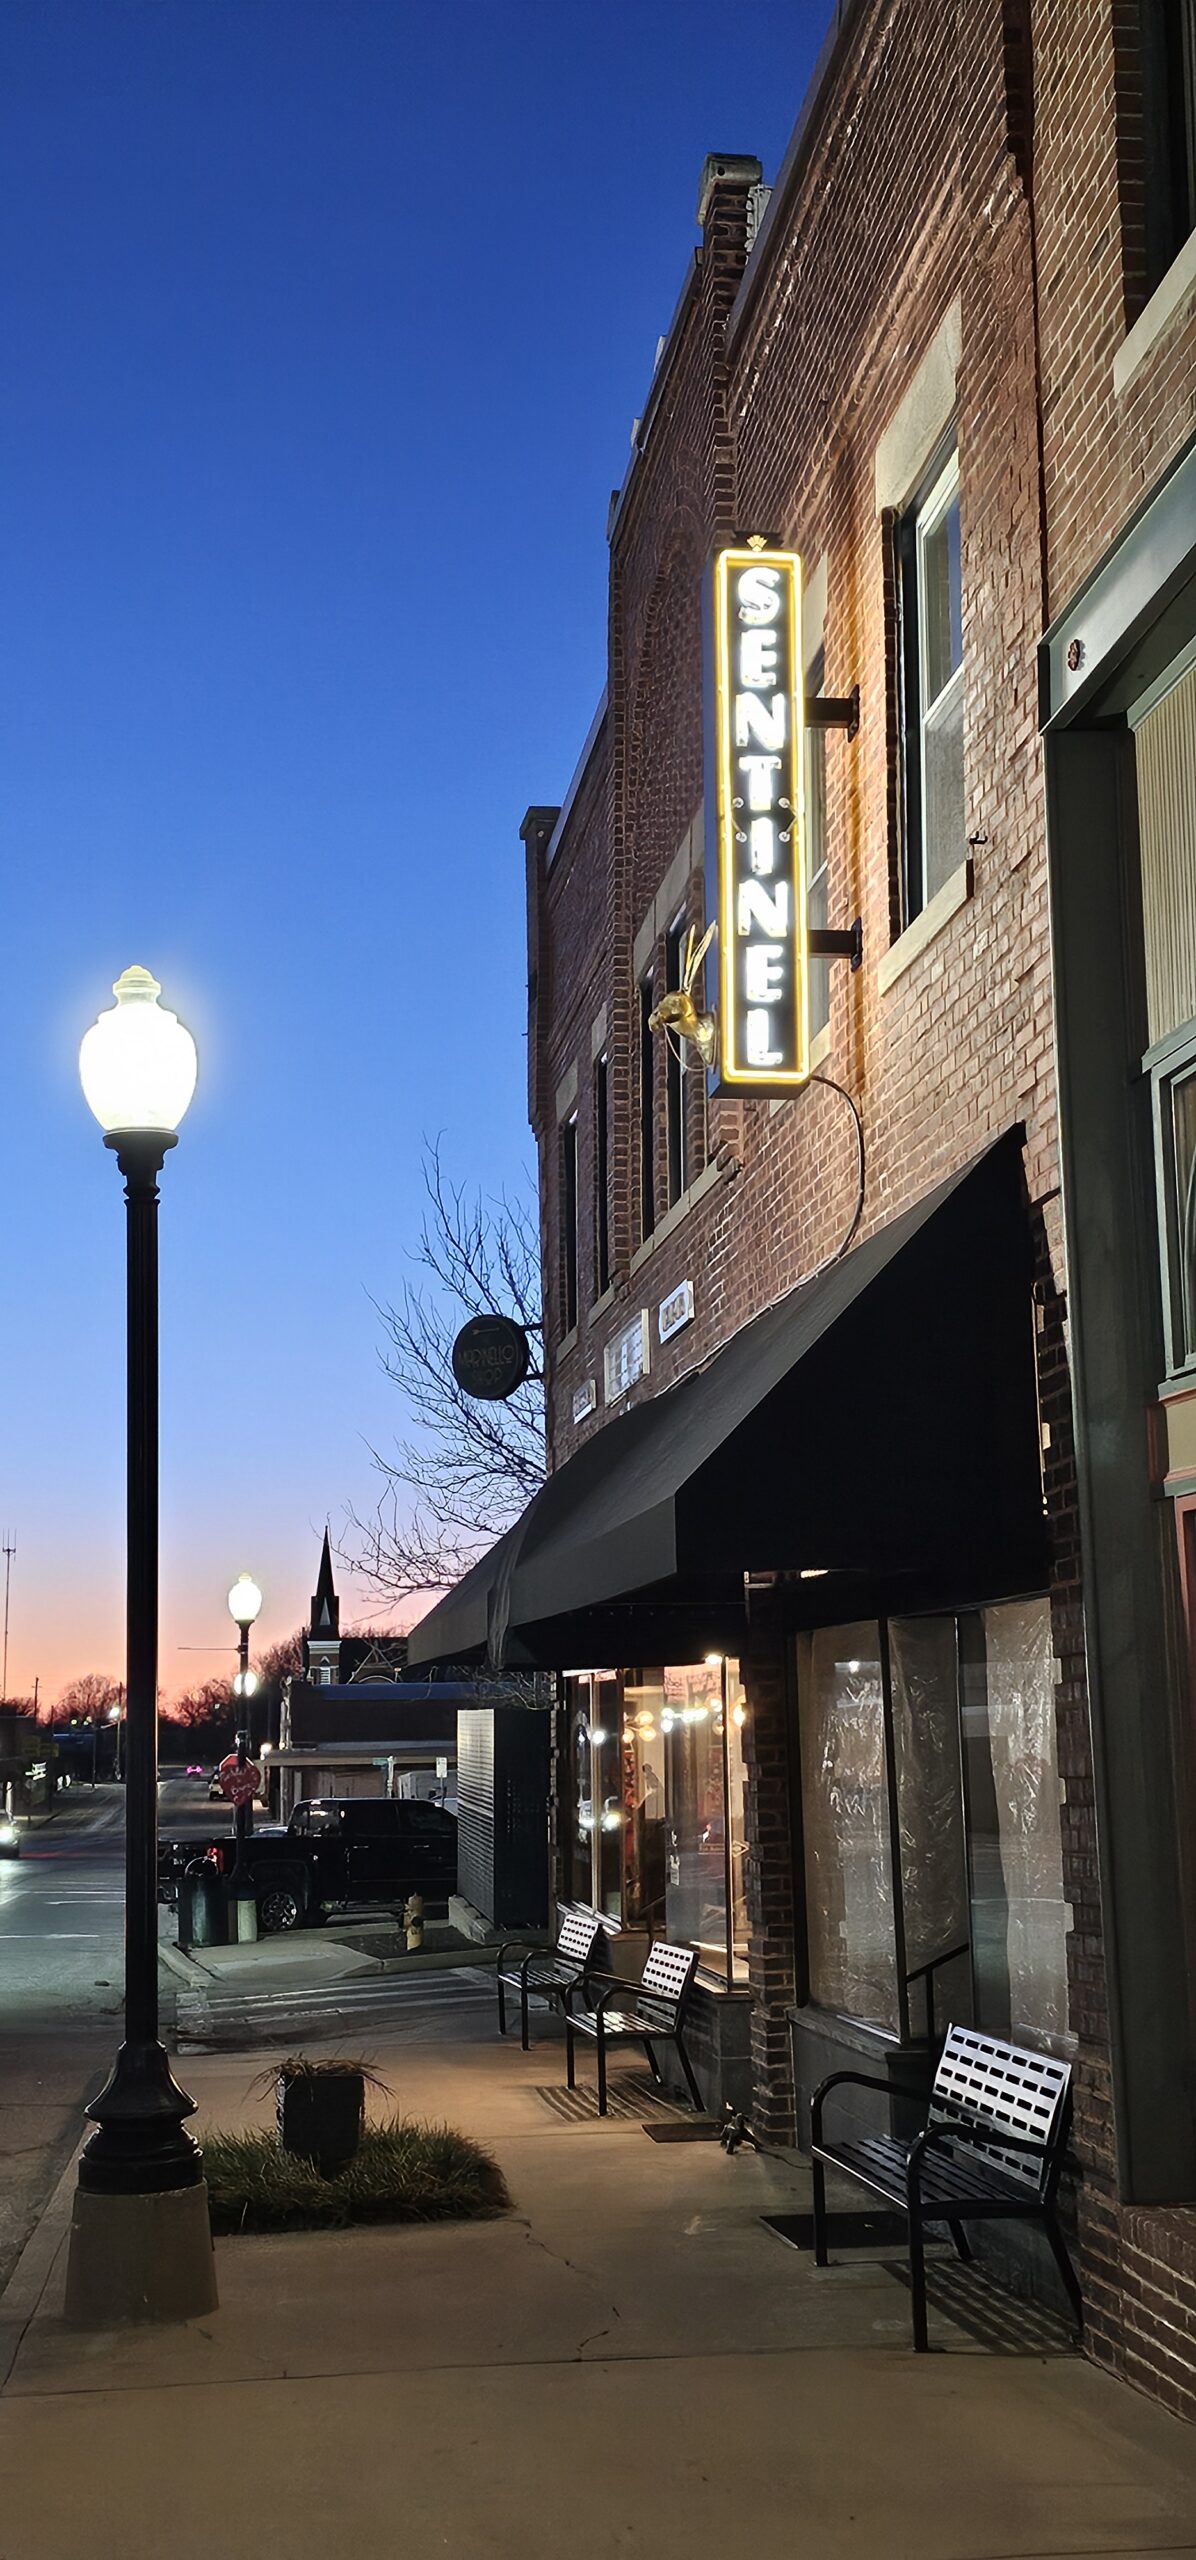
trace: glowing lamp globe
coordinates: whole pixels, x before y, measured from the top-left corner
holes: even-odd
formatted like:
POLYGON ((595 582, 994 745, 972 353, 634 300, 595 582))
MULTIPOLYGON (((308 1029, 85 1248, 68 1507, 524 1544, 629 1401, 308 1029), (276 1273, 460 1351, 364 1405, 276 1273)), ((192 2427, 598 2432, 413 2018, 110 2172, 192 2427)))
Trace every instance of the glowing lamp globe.
POLYGON ((253 1698, 259 1687, 259 1675, 251 1668, 242 1673, 238 1671, 233 1682, 234 1694, 237 1698, 253 1698))
POLYGON ((261 1611, 263 1594, 247 1572, 242 1572, 228 1593, 228 1608, 233 1619, 240 1627, 247 1627, 255 1621, 261 1611))
POLYGON ((114 985, 115 1007, 103 1013, 82 1040, 78 1065, 86 1101, 107 1135, 141 1132, 173 1135, 191 1100, 197 1080, 197 1053, 193 1037, 173 1013, 159 1006, 160 985, 146 969, 131 966, 114 985))

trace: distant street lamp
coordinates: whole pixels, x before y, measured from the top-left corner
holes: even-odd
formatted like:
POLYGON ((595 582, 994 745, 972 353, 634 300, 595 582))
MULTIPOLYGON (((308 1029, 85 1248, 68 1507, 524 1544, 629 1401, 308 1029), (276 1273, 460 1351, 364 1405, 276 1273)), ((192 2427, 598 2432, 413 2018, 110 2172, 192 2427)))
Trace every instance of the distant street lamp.
MULTIPOLYGON (((228 1609, 239 1630, 238 1670, 234 1683, 234 1694, 243 1712, 237 1735, 237 1767, 244 1769, 249 1758, 250 1736, 249 1702, 257 1687, 257 1676, 249 1669, 249 1632, 262 1608, 262 1592, 247 1572, 242 1571, 228 1594, 228 1609)), ((257 1938, 256 1891, 245 1855, 245 1845, 252 1828, 252 1807, 248 1801, 240 1801, 235 1808, 236 1847, 233 1870, 228 1883, 229 1904, 236 1907, 236 1939, 243 1941, 257 1938)))
POLYGON ((115 1726, 114 1745, 114 1778, 118 1784, 122 1776, 122 1728, 124 1713, 123 1699, 119 1699, 108 1709, 108 1721, 115 1726))
POLYGON ((116 2319, 188 2319, 216 2307, 207 2194, 199 2148, 184 2127, 195 2103, 175 2081, 158 2030, 157 1857, 158 1467, 158 1350, 157 1179, 195 1088, 198 1059, 191 1034, 158 1001, 160 986, 145 969, 131 968, 115 984, 116 1007, 102 1014, 83 1039, 79 1064, 84 1093, 124 1176, 127 1213, 127 1537, 125 2034, 107 2085, 85 2111, 97 2127, 81 2155, 68 2265, 66 2316, 86 2326, 108 2326, 116 2319))

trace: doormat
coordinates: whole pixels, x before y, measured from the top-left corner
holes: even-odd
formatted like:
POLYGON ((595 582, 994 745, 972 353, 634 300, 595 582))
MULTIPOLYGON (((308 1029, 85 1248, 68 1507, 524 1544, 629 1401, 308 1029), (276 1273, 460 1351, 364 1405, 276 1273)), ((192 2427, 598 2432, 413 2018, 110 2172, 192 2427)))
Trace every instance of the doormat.
MULTIPOLYGON (((965 2265, 953 2256, 926 2268, 926 2295, 929 2309, 946 2317, 974 2341, 993 2354, 1009 2356, 1061 2357, 1078 2352, 1077 2344, 1066 2323, 1041 2304, 1007 2293, 974 2265, 965 2265)), ((884 2271, 908 2291, 909 2277, 907 2265, 891 2264, 884 2271)))
MULTIPOLYGON (((872 2252, 890 2249, 905 2242, 907 2228, 904 2217, 896 2213, 877 2210, 873 2211, 829 2211, 827 2217, 827 2238, 830 2249, 867 2249, 872 2252)), ((814 2245, 813 2215, 809 2212, 762 2217, 763 2224, 791 2246, 812 2253, 814 2245)))
POLYGON ((680 2143, 717 2140, 722 2129, 716 2121, 698 2118, 677 2122, 646 2122, 641 2128, 656 2143, 680 2143))

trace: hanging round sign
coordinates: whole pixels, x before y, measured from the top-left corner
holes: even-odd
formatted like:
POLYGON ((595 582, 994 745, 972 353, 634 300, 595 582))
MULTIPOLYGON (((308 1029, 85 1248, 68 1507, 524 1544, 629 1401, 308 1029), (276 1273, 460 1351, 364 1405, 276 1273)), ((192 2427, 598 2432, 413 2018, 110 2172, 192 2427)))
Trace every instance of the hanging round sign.
POLYGON ((526 1379, 530 1364, 530 1347, 526 1331, 513 1320, 498 1314, 483 1314, 470 1319, 455 1338, 450 1359, 455 1379, 465 1393, 481 1400, 504 1400, 510 1397, 526 1379))

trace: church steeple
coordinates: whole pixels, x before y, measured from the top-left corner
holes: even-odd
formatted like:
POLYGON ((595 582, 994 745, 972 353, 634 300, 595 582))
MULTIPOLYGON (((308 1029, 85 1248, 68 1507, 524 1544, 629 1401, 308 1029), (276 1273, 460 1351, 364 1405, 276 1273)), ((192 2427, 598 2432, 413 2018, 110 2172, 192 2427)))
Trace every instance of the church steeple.
POLYGON ((325 1529, 317 1585, 311 1604, 311 1616, 307 1647, 309 1677, 316 1685, 335 1685, 339 1679, 340 1658, 339 1600, 333 1584, 329 1531, 325 1529))
POLYGON ((310 1633, 313 1638, 339 1636, 339 1600, 333 1585, 329 1530, 325 1528, 316 1592, 312 1597, 310 1633))

